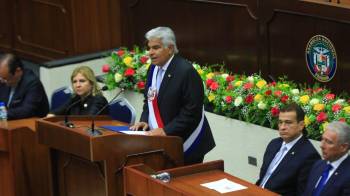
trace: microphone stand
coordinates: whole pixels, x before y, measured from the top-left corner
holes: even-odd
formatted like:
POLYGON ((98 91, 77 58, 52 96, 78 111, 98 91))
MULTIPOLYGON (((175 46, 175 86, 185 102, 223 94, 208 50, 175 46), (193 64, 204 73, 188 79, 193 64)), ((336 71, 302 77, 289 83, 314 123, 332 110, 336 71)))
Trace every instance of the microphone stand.
POLYGON ((105 105, 94 115, 92 117, 91 128, 88 129, 87 132, 89 135, 94 137, 95 136, 102 135, 102 132, 100 130, 96 129, 95 128, 95 120, 96 116, 100 114, 104 109, 106 109, 107 106, 118 97, 119 97, 121 93, 123 93, 125 89, 123 88, 121 88, 119 92, 105 105))
POLYGON ((64 124, 66 127, 73 128, 75 127, 73 123, 68 121, 68 115, 69 115, 68 113, 72 107, 81 102, 82 101, 80 97, 77 98, 79 98, 78 100, 74 102, 66 108, 65 113, 64 120, 64 124))

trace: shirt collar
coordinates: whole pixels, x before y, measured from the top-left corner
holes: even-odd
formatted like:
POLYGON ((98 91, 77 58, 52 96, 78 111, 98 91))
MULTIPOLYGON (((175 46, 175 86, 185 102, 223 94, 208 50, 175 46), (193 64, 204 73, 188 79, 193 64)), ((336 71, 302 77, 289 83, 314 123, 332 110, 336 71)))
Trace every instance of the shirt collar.
POLYGON ((295 139, 288 143, 287 143, 283 141, 282 147, 283 145, 286 146, 288 151, 298 142, 303 135, 304 134, 300 134, 300 136, 299 136, 295 139))
POLYGON ((348 153, 345 153, 344 155, 337 160, 332 162, 327 161, 327 163, 332 165, 332 169, 337 169, 342 162, 348 157, 348 153))
POLYGON ((171 61, 172 61, 172 60, 174 56, 173 54, 166 63, 162 66, 160 67, 159 65, 159 69, 162 69, 164 73, 165 73, 165 72, 169 66, 171 61))

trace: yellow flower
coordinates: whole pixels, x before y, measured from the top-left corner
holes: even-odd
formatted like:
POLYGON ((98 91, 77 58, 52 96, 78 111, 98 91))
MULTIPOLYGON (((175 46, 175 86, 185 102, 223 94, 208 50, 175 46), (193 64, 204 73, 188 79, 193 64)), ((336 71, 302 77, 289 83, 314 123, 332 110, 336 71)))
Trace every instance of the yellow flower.
POLYGON ((152 64, 148 63, 146 65, 146 70, 148 70, 150 65, 152 64))
POLYGON ((199 75, 202 75, 203 74, 203 70, 202 69, 198 69, 197 71, 199 75))
POLYGON ((242 85, 243 82, 241 81, 236 81, 234 85, 234 86, 238 87, 242 85))
POLYGON ((350 114, 350 106, 347 106, 342 109, 348 114, 350 114))
POLYGON ((285 84, 281 84, 280 83, 279 88, 288 88, 289 86, 289 84, 287 84, 283 83, 285 84))
POLYGON ((320 111, 324 110, 325 106, 324 104, 315 104, 313 108, 315 111, 320 111))
POLYGON ((211 102, 215 99, 215 95, 213 93, 209 93, 208 98, 209 102, 211 102))
POLYGON ((214 75, 215 74, 211 72, 206 75, 207 79, 212 79, 214 75))
POLYGON ((305 127, 308 127, 311 123, 311 122, 308 116, 306 116, 305 115, 304 120, 305 127))
POLYGON ((132 60, 133 60, 132 57, 128 56, 126 56, 123 60, 123 61, 127 67, 134 68, 132 60))
POLYGON ((329 123, 330 122, 325 121, 327 122, 325 122, 321 125, 322 127, 322 129, 320 131, 321 134, 323 134, 325 130, 329 123))
POLYGON ((266 81, 265 80, 261 80, 257 82, 256 85, 259 89, 260 89, 266 85, 266 81))
POLYGON ((263 96, 261 94, 257 94, 256 96, 255 94, 254 101, 259 102, 262 100, 263 96))
POLYGON ((305 105, 306 104, 308 103, 310 98, 309 97, 308 95, 305 95, 300 97, 300 102, 305 105))

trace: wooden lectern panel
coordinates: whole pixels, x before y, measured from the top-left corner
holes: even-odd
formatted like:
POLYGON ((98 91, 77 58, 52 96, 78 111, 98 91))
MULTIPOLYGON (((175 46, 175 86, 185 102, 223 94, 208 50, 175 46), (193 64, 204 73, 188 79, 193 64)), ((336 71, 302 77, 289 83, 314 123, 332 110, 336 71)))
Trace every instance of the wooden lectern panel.
POLYGON ((247 187, 247 189, 226 193, 224 195, 244 196, 248 195, 255 196, 277 196, 277 194, 257 186, 253 184, 224 172, 224 164, 222 160, 218 161, 215 161, 176 168, 156 172, 145 165, 141 164, 130 166, 124 168, 125 194, 127 196, 151 196, 155 195, 160 196, 177 196, 200 195, 211 196, 222 195, 220 193, 202 186, 200 184, 216 181, 224 178, 247 187), (149 176, 154 173, 167 172, 171 175, 171 179, 169 183, 165 183, 149 176))
MULTIPOLYGON (((123 183, 122 170, 124 166, 137 163, 145 163, 158 170, 183 165, 183 156, 182 139, 178 137, 166 136, 152 136, 128 135, 101 129, 102 135, 96 136, 90 136, 87 131, 91 126, 91 117, 87 116, 70 116, 69 120, 75 124, 76 128, 69 128, 63 125, 63 117, 45 118, 37 121, 39 143, 46 145, 51 149, 51 153, 52 160, 54 188, 58 196, 64 196, 87 195, 91 196, 114 195, 123 195, 123 183)), ((95 120, 95 127, 106 125, 125 125, 125 123, 114 121, 107 117, 99 116, 95 120)))
POLYGON ((49 152, 48 148, 42 145, 38 144, 35 126, 35 118, 27 119, 8 121, 8 128, 0 128, 0 196, 48 196, 52 195, 50 176, 51 174, 51 170, 49 162, 49 152))

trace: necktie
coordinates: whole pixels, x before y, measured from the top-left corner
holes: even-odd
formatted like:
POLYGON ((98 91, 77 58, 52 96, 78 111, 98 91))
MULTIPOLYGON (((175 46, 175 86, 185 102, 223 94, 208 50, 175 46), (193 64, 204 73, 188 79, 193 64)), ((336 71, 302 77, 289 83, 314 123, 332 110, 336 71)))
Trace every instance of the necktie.
POLYGON ((328 178, 329 172, 332 168, 332 165, 331 164, 327 164, 327 165, 323 172, 320 180, 319 181, 319 182, 313 192, 313 195, 311 196, 319 196, 321 194, 322 190, 324 187, 326 183, 326 181, 328 178))
POLYGON ((273 172, 276 168, 278 164, 281 160, 284 154, 287 150, 288 148, 284 145, 286 144, 283 144, 279 151, 275 156, 273 160, 271 162, 263 179, 260 185, 262 187, 264 187, 268 179, 269 179, 273 172))
POLYGON ((157 84, 156 86, 157 88, 157 93, 159 93, 159 91, 161 84, 162 80, 163 76, 162 78, 164 72, 163 69, 159 68, 157 74, 157 82, 156 80, 157 84))

